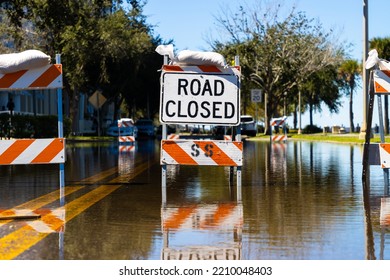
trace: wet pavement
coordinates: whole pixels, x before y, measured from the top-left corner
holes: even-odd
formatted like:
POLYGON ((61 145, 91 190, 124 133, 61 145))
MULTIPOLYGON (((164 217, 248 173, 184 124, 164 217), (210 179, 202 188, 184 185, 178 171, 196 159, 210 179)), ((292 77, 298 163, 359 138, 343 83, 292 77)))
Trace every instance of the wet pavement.
POLYGON ((40 218, 10 220, 0 219, 0 259, 85 259, 102 260, 215 259, 242 259, 246 260, 269 259, 307 260, 318 259, 390 259, 390 232, 388 193, 384 186, 383 171, 377 166, 371 167, 369 183, 362 186, 362 145, 356 145, 291 141, 285 144, 279 143, 270 144, 264 141, 244 141, 242 176, 242 187, 238 188, 235 181, 229 181, 230 167, 190 166, 168 166, 166 193, 161 187, 160 144, 159 140, 142 140, 127 151, 119 151, 117 143, 67 143, 65 170, 65 187, 59 188, 59 165, 28 165, 0 166, 0 217, 16 210, 27 215, 34 213, 40 218))

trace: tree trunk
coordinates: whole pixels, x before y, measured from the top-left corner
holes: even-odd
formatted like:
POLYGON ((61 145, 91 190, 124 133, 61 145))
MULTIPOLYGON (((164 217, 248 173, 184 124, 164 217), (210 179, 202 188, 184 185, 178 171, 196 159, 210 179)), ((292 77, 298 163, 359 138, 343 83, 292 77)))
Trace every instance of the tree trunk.
POLYGON ((350 126, 349 124, 350 128, 350 132, 354 132, 354 126, 353 117, 354 119, 353 112, 353 88, 351 88, 349 104, 349 110, 350 126))

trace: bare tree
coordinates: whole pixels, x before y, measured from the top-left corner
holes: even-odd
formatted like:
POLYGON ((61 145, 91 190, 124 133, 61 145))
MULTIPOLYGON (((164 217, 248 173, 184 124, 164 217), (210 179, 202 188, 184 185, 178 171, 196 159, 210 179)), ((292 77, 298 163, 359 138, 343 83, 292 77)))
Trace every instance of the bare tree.
MULTIPOLYGON (((260 1, 263 5, 259 5, 252 8, 240 6, 237 12, 232 12, 226 8, 216 18, 220 28, 226 31, 227 39, 211 41, 213 48, 227 55, 239 55, 241 66, 246 69, 242 79, 247 82, 259 86, 268 97, 267 114, 265 122, 267 135, 269 131, 269 121, 276 114, 286 91, 289 99, 293 100, 290 95, 294 92, 299 92, 300 87, 311 74, 328 66, 340 64, 343 58, 343 49, 337 45, 330 32, 325 32, 319 23, 307 18, 304 13, 296 12, 294 6, 285 18, 280 18, 281 5, 275 4, 270 6, 264 5, 265 1, 260 1), (298 91, 291 91, 296 86, 298 91)), ((294 96, 295 100, 299 96, 294 96)))

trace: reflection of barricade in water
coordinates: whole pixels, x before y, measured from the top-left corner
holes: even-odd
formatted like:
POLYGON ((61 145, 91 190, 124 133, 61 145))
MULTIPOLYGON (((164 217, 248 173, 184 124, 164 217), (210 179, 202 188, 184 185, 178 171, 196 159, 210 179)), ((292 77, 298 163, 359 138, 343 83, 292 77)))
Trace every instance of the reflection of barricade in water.
POLYGON ((164 244, 161 256, 163 260, 170 260, 174 259, 183 260, 191 260, 189 259, 204 260, 212 259, 217 260, 236 260, 241 259, 242 238, 243 216, 242 203, 228 202, 226 203, 204 204, 192 204, 183 206, 171 205, 162 207, 161 211, 162 229, 164 237, 164 244), (181 245, 173 246, 174 238, 183 234, 188 234, 192 238, 186 238, 190 244, 181 245), (227 240, 226 236, 231 236, 227 240))
POLYGON ((390 226, 390 197, 384 197, 386 198, 381 198, 380 218, 380 225, 383 226, 390 226))
POLYGON ((136 145, 119 145, 118 150, 119 151, 118 156, 118 172, 121 176, 122 175, 126 174, 134 170, 135 162, 135 157, 136 145))
MULTIPOLYGON (((0 210, 0 221, 5 221, 14 219, 18 219, 18 223, 22 226, 27 226, 32 230, 41 233, 55 233, 64 232, 65 226, 65 207, 60 207, 55 209, 12 209, 0 210)), ((0 228, 5 224, 0 223, 0 228)))

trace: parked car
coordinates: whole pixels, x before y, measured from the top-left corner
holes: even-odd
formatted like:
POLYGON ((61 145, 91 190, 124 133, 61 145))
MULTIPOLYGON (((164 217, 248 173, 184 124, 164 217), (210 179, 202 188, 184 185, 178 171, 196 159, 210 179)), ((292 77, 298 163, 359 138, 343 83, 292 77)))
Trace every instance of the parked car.
POLYGON ((241 118, 241 134, 243 135, 252 136, 256 136, 257 132, 257 125, 253 117, 249 115, 242 115, 241 118))
POLYGON ((148 119, 140 119, 136 121, 135 126, 137 127, 138 131, 138 136, 145 136, 154 138, 155 136, 155 127, 152 120, 148 119))
POLYGON ((119 135, 124 136, 134 136, 136 139, 138 136, 138 129, 134 124, 133 120, 129 118, 123 118, 121 119, 116 121, 111 124, 106 131, 106 135, 111 136, 118 137, 119 135), (118 128, 118 123, 123 124, 119 127, 118 128))

